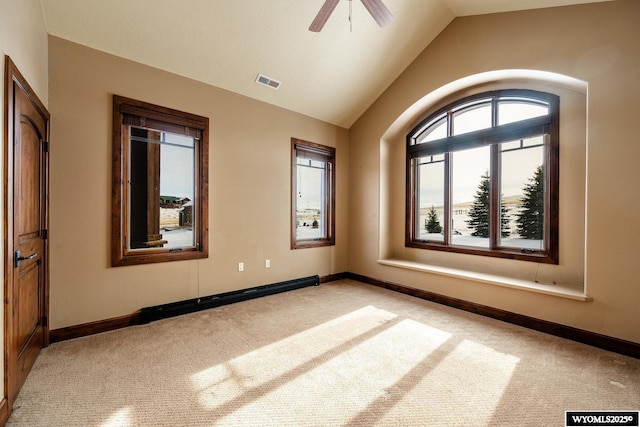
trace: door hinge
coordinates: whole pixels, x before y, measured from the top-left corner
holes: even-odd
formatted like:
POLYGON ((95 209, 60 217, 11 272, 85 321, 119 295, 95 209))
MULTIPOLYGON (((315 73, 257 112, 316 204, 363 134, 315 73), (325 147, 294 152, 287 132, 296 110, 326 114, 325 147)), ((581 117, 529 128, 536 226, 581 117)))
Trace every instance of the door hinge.
POLYGON ((43 231, 42 229, 42 238, 46 240, 47 238, 48 240, 48 229, 44 229, 43 231))
POLYGON ((39 255, 36 253, 32 253, 31 255, 23 257, 21 254, 20 250, 16 250, 14 253, 14 267, 17 268, 19 267, 21 262, 24 261, 30 260, 35 258, 39 255))
POLYGON ((43 151, 46 153, 50 152, 49 151, 49 143, 48 141, 44 141, 43 144, 43 151))
POLYGON ((42 321, 44 327, 47 327, 48 325, 48 316, 43 316, 42 321))

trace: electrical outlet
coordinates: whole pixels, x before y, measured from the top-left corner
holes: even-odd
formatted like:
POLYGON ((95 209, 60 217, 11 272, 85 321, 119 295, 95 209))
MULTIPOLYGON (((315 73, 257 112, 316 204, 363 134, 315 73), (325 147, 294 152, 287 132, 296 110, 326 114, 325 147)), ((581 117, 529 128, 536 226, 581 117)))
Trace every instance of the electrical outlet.
POLYGON ((244 264, 243 262, 239 262, 238 265, 238 270, 239 272, 243 272, 244 270, 244 264))
POLYGON ((266 259, 265 262, 265 266, 266 268, 270 268, 271 265, 270 260, 271 259, 266 259))

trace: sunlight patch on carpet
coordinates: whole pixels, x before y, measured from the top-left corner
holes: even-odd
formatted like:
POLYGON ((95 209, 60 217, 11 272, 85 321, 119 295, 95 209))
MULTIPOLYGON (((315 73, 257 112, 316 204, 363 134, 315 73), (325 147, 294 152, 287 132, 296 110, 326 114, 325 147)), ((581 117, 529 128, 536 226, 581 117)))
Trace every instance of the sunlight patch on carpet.
POLYGON ((507 388, 520 359, 515 356, 499 352, 489 347, 470 340, 463 340, 429 373, 423 378, 417 386, 400 401, 396 407, 385 414, 381 424, 401 421, 407 425, 442 425, 453 422, 457 425, 488 425, 507 388), (406 410, 411 407, 420 408, 416 411, 406 410), (429 396, 429 400, 425 402, 425 396, 429 396))
MULTIPOLYGON (((280 383, 274 384, 267 390, 249 390, 237 405, 228 405, 228 415, 219 421, 219 425, 245 425, 258 415, 273 425, 283 424, 292 425, 341 425, 347 422, 369 404, 388 395, 390 389, 435 350, 450 338, 451 334, 410 319, 404 319, 333 356, 302 371, 295 372, 280 383)), ((279 359, 277 363, 284 368, 291 368, 286 357, 279 359)), ((323 339, 307 337, 306 341, 322 345, 323 339)), ((253 369, 260 370, 262 366, 258 363, 253 369)))
POLYGON ((101 427, 121 427, 134 426, 135 424, 131 417, 132 407, 125 407, 118 410, 113 414, 112 414, 108 420, 101 424, 101 427))
POLYGON ((310 363, 319 363, 326 353, 352 340, 377 328, 383 328, 386 324, 398 316, 370 305, 342 316, 235 358, 225 363, 214 366, 191 376, 191 383, 198 394, 201 405, 208 409, 213 409, 236 398, 246 391, 273 381, 281 381, 281 377, 297 367, 310 363), (310 346, 310 341, 316 345, 310 346))

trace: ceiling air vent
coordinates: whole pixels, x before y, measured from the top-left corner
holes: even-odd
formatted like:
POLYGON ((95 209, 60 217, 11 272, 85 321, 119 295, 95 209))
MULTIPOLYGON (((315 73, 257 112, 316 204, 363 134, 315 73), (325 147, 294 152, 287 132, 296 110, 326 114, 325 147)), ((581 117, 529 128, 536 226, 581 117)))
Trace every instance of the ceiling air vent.
POLYGON ((278 89, 281 84, 282 83, 278 81, 265 76, 261 74, 258 74, 256 81, 258 83, 269 87, 274 89, 278 89))

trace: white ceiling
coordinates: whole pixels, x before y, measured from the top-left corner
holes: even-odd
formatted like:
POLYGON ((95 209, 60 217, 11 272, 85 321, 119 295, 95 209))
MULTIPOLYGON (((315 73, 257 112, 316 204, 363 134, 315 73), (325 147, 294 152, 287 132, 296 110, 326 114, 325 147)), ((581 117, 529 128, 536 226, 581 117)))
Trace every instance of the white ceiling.
POLYGON ((383 0, 394 16, 392 23, 380 30, 359 0, 352 1, 352 30, 348 21, 350 0, 341 0, 321 33, 312 33, 307 29, 325 0, 41 0, 49 34, 96 49, 193 79, 347 128, 351 125, 448 24, 457 16, 462 16, 594 2, 602 0, 383 0), (255 84, 258 72, 283 83, 278 90, 255 84))

